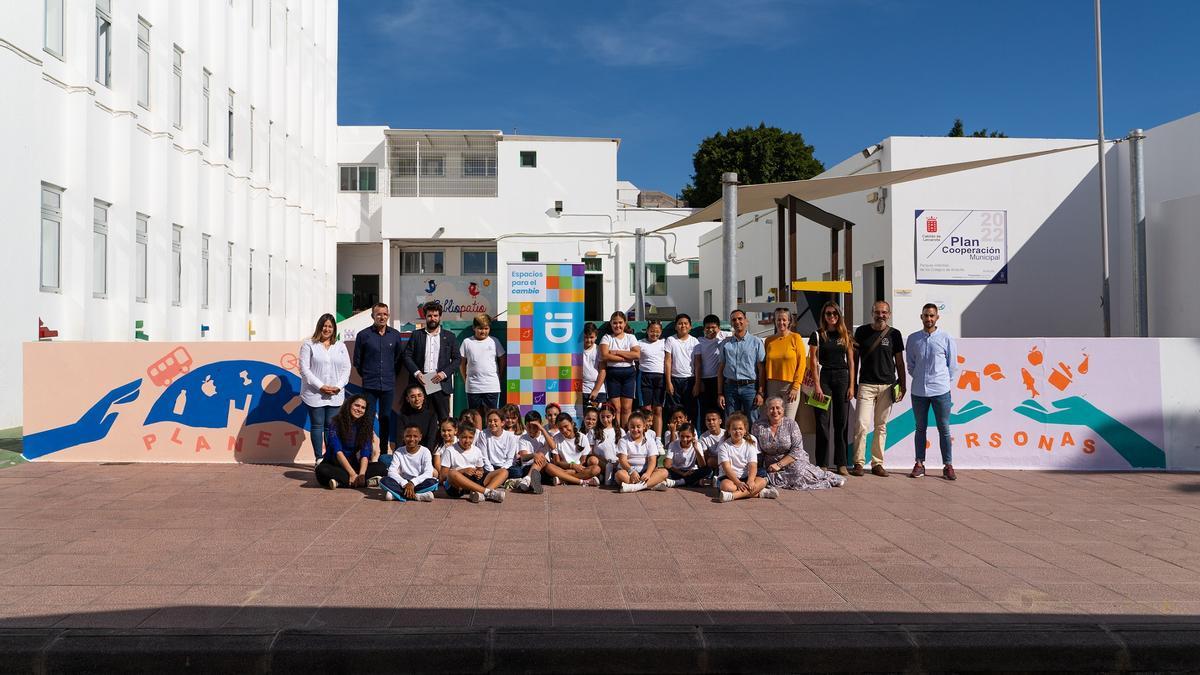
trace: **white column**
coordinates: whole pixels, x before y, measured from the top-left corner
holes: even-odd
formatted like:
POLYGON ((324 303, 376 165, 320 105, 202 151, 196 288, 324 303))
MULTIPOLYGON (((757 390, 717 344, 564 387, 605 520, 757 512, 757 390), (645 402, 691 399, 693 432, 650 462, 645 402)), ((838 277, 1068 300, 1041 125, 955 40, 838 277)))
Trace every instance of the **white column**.
POLYGON ((391 247, 391 240, 385 237, 382 242, 381 272, 380 277, 380 296, 379 301, 390 306, 391 274, 391 259, 390 255, 391 247))

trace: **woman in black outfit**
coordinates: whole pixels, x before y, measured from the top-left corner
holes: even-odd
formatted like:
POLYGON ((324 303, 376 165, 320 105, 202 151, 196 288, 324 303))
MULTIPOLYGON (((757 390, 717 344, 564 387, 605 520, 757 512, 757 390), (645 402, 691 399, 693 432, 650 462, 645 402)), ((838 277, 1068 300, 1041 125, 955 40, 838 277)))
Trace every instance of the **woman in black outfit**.
POLYGON ((427 404, 424 389, 419 385, 410 385, 405 391, 404 398, 401 408, 399 429, 404 429, 413 424, 422 430, 422 446, 435 453, 440 445, 439 425, 441 421, 432 406, 427 404))
POLYGON ((817 440, 815 463, 845 476, 849 475, 847 463, 848 427, 848 403, 854 398, 855 358, 852 339, 839 306, 830 300, 823 306, 819 320, 819 328, 809 339, 810 363, 819 363, 820 375, 816 380, 814 397, 819 400, 831 399, 828 411, 815 407, 817 440), (832 417, 832 458, 829 457, 830 436, 826 428, 832 417))

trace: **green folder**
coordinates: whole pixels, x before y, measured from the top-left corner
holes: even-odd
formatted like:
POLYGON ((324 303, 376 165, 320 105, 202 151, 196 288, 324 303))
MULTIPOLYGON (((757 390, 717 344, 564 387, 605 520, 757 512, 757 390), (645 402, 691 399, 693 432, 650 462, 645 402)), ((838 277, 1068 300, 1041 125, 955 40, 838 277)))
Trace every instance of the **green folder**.
POLYGON ((814 395, 810 394, 807 400, 807 404, 815 408, 823 410, 828 410, 832 399, 828 396, 825 397, 824 401, 817 400, 814 395))

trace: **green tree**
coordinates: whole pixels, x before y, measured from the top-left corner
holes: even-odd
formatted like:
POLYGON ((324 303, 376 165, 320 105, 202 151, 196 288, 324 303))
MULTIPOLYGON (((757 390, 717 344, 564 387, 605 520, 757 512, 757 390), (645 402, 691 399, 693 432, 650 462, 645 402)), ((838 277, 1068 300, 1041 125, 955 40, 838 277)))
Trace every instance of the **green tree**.
MULTIPOLYGON (((986 137, 995 138, 1007 138, 1006 133, 999 131, 989 131, 986 127, 972 132, 969 136, 980 138, 986 137)), ((951 129, 947 135, 949 137, 965 137, 965 132, 963 123, 960 118, 956 118, 954 123, 951 129)))
POLYGON ((806 144, 801 133, 787 131, 761 123, 757 128, 749 126, 718 133, 702 140, 693 157, 694 172, 691 183, 683 188, 682 197, 693 207, 703 207, 716 201, 722 196, 721 173, 737 171, 739 184, 758 184, 811 178, 824 170, 823 164, 813 157, 813 146, 806 144))

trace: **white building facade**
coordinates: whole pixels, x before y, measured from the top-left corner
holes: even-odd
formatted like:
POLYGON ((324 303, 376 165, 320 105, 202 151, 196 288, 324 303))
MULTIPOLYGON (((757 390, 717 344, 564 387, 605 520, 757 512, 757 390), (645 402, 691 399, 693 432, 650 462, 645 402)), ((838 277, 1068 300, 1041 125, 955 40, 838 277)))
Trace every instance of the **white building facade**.
MULTIPOLYGON (((21 343, 39 338, 39 321, 60 340, 147 340, 156 341, 294 339, 309 332, 318 314, 333 307, 335 257, 337 0, 172 0, 42 0, 6 4, 0 27, 0 89, 8 94, 0 112, 0 191, 9 225, 0 258, 6 279, 0 372, 21 381, 21 343)), ((20 387, 0 390, 0 428, 20 424, 20 387)))
MULTIPOLYGON (((876 298, 891 302, 896 325, 905 330, 918 330, 920 307, 930 301, 942 306, 941 326, 962 337, 1102 336, 1098 158, 1093 146, 814 201, 814 205, 853 222, 853 323, 870 322, 870 304, 876 298), (941 210, 963 214, 984 211, 1003 214, 1006 283, 931 283, 920 279, 917 240, 925 231, 927 214, 941 210)), ((1193 216, 1200 204, 1200 171, 1194 159, 1200 149, 1200 113, 1146 132, 1145 163, 1147 197, 1150 336, 1176 337, 1200 335, 1200 302, 1190 290, 1198 284, 1188 264, 1200 247, 1193 216)), ((891 137, 827 170, 821 178, 930 166, 1086 145, 1087 139, 891 137)), ((1129 158, 1129 143, 1122 143, 1107 150, 1113 335, 1136 335, 1132 293, 1129 158)), ((779 240, 776 209, 739 216, 736 248, 739 297, 742 302, 766 302, 778 283, 777 252, 789 244, 779 240)), ((826 228, 799 217, 796 238, 797 280, 817 281, 830 279, 830 234, 826 228)), ((705 232, 700 241, 702 309, 722 307, 721 230, 697 223, 705 232)), ((839 279, 846 279, 843 243, 839 253, 839 279)))
MULTIPOLYGON (((651 230, 691 213, 689 209, 638 208, 638 188, 617 180, 618 139, 510 135, 488 130, 404 130, 381 127, 340 127, 339 131, 338 274, 339 311, 346 316, 364 310, 379 299, 390 304, 394 322, 418 320, 418 306, 433 299, 442 303, 450 319, 470 319, 475 313, 502 314, 505 299, 497 292, 510 261, 581 262, 587 266, 585 311, 588 320, 605 320, 614 309, 629 310, 634 306, 633 271, 636 229, 651 230)), ((647 284, 646 301, 652 314, 695 311, 698 281, 698 233, 646 237, 647 284)))

